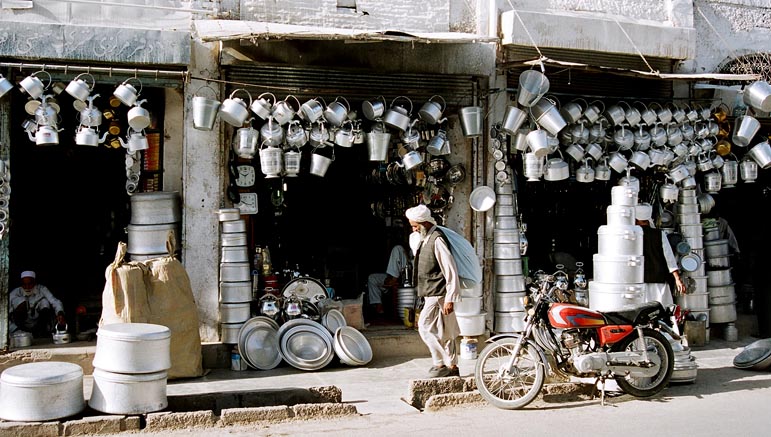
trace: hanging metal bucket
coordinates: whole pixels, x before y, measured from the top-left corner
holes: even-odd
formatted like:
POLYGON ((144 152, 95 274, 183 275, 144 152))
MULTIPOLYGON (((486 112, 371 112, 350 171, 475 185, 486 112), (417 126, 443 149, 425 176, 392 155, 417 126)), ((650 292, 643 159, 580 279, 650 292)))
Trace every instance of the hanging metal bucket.
POLYGON ((762 81, 756 81, 745 88, 743 95, 743 100, 745 104, 763 112, 771 112, 771 86, 768 82, 762 81))
POLYGON ((324 177, 330 165, 334 160, 334 148, 333 150, 333 154, 331 158, 326 157, 322 155, 315 153, 315 149, 311 156, 311 164, 310 173, 320 177, 324 177))
POLYGON ((527 114, 522 110, 514 106, 508 106, 504 117, 501 129, 508 134, 512 136, 516 135, 518 131, 527 118, 527 114))
POLYGON ((271 147, 273 146, 265 147, 266 143, 264 142, 259 152, 260 157, 261 171, 265 174, 266 178, 277 178, 281 172, 283 167, 282 160, 282 149, 278 147, 271 147))
POLYGON ((199 89, 198 92, 204 89, 209 89, 214 93, 215 98, 211 98, 195 95, 192 100, 194 129, 208 131, 212 130, 217 117, 218 111, 221 104, 220 100, 216 100, 216 92, 210 86, 204 86, 199 89))
POLYGON ((483 108, 476 106, 472 106, 470 107, 464 107, 460 109, 460 118, 461 126, 464 136, 468 138, 471 137, 479 137, 482 135, 483 117, 483 108))
POLYGON ((526 107, 530 107, 536 103, 548 92, 550 85, 548 78, 542 73, 536 70, 528 70, 521 73, 519 77, 517 102, 526 107))
POLYGON ((726 160, 723 165, 721 169, 722 179, 722 184, 724 188, 733 188, 738 181, 738 173, 739 163, 734 160, 726 160))
POLYGON ((390 144, 391 134, 387 132, 371 132, 366 135, 369 157, 369 161, 387 161, 388 148, 390 144))
POLYGON ((300 171, 301 157, 302 156, 300 152, 294 150, 290 150, 283 153, 284 166, 284 170, 287 177, 297 177, 300 171))
POLYGON ((753 159, 745 158, 739 165, 739 173, 741 178, 743 182, 748 183, 754 183, 757 178, 758 174, 758 167, 757 163, 753 159))
POLYGON ((749 156, 753 158, 756 163, 763 169, 768 169, 771 165, 771 146, 768 141, 764 141, 752 147, 748 153, 749 156))
POLYGON ((761 126, 759 121, 753 117, 748 115, 737 117, 735 121, 732 139, 734 144, 741 147, 747 147, 755 135, 759 130, 761 126))

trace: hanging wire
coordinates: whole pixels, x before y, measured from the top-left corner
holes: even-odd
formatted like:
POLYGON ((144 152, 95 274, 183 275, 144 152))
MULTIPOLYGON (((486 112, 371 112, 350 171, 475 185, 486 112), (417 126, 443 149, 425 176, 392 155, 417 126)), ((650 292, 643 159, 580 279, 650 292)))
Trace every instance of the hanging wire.
POLYGON ((543 61, 546 58, 540 50, 535 41, 518 12, 514 7, 511 0, 507 0, 508 3, 518 20, 522 26, 530 41, 532 45, 539 55, 539 59, 540 67, 543 74, 545 71, 545 67, 543 61))
POLYGON ((632 45, 638 54, 644 62, 649 69, 650 73, 659 74, 660 72, 656 70, 650 65, 645 57, 632 39, 621 25, 618 20, 614 20, 614 21, 625 36, 632 45))

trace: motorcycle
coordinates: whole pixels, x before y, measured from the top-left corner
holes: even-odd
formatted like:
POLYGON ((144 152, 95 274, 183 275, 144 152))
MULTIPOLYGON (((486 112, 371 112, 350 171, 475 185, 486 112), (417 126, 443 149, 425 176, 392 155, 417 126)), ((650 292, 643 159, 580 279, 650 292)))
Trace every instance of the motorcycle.
POLYGON ((566 380, 570 377, 593 377, 602 383, 602 400, 604 404, 605 379, 613 378, 623 391, 636 397, 650 397, 660 392, 669 382, 674 366, 674 353, 669 341, 661 332, 677 335, 667 328, 671 316, 659 302, 651 302, 617 311, 601 312, 573 304, 562 302, 569 283, 560 276, 541 274, 531 289, 525 303, 527 311, 525 328, 521 334, 501 334, 490 338, 478 357, 475 369, 475 381, 482 398, 500 409, 519 409, 533 401, 541 390, 548 371, 566 380))

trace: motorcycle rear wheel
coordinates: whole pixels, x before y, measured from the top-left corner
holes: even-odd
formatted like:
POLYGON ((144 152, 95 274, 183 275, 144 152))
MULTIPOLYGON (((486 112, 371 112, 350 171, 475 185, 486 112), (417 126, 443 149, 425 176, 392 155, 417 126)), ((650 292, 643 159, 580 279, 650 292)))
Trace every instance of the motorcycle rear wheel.
POLYGON ((534 400, 542 388, 545 378, 545 364, 542 360, 542 356, 532 343, 524 343, 519 353, 518 360, 511 370, 501 371, 508 364, 518 338, 503 338, 488 345, 483 349, 478 358, 475 370, 475 380, 477 388, 482 397, 497 408, 510 410, 522 408, 534 400))
MULTIPOLYGON (((660 369, 654 377, 634 377, 627 375, 616 375, 615 379, 620 388, 626 393, 630 394, 636 397, 649 397, 658 393, 666 387, 670 380, 674 367, 674 353, 668 340, 659 332, 649 328, 643 328, 643 335, 648 352, 657 354, 661 363, 660 369)), ((639 336, 635 333, 626 337, 612 348, 617 351, 635 351, 639 350, 638 343, 639 336)))

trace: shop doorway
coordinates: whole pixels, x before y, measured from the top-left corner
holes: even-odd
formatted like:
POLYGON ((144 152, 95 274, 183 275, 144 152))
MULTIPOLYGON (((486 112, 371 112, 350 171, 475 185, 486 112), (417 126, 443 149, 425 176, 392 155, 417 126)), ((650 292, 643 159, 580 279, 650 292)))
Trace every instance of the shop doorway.
MULTIPOLYGON (((100 136, 109 131, 104 143, 96 147, 76 145, 75 133, 79 125, 79 111, 73 104, 74 98, 64 93, 54 97, 60 109, 58 116, 59 145, 37 146, 21 126, 27 119, 35 119, 27 111, 28 100, 18 96, 11 103, 10 154, 13 168, 12 191, 10 206, 11 229, 9 235, 9 282, 12 289, 19 285, 19 273, 24 270, 36 270, 38 282, 46 286, 63 302, 69 323, 83 322, 90 326, 77 326, 77 332, 96 326, 101 310, 101 296, 105 283, 104 269, 113 261, 119 241, 126 241, 125 229, 130 219, 129 196, 126 190, 126 151, 117 139, 126 137, 126 114, 129 108, 119 102, 109 102, 114 86, 97 85, 91 95, 100 94, 93 102, 103 113, 102 123, 99 127, 100 136), (84 307, 90 316, 87 321, 75 316, 78 306, 84 307)), ((162 89, 145 88, 142 95, 153 105, 147 107, 156 119, 150 129, 163 130, 154 114, 161 113, 164 106, 162 89)), ((140 188, 153 187, 161 172, 143 172, 140 188)))

